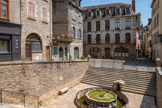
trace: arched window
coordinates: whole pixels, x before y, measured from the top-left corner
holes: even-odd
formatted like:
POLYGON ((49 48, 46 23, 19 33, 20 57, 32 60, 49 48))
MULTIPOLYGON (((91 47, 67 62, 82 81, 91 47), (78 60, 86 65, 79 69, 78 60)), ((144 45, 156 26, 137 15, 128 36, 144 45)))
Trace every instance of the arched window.
POLYGON ((110 35, 108 34, 106 34, 105 39, 105 43, 108 44, 110 43, 110 35))
POLYGON ((131 37, 130 33, 126 33, 125 37, 125 41, 126 43, 130 43, 131 41, 131 37))
POLYGON ((101 35, 97 34, 96 39, 96 44, 100 44, 100 36, 101 35))
POLYGON ((63 59, 63 48, 61 46, 59 49, 59 60, 62 61, 63 59))
POLYGON ((74 49, 74 59, 79 59, 79 49, 80 48, 76 47, 74 49))
POLYGON ((116 44, 120 43, 120 34, 116 33, 118 34, 115 34, 115 43, 118 43, 116 44))
POLYGON ((88 35, 88 44, 91 44, 91 35, 88 35))
POLYGON ((42 46, 41 41, 37 34, 32 33, 32 34, 29 35, 26 40, 26 58, 31 58, 32 51, 41 51, 42 50, 42 46))

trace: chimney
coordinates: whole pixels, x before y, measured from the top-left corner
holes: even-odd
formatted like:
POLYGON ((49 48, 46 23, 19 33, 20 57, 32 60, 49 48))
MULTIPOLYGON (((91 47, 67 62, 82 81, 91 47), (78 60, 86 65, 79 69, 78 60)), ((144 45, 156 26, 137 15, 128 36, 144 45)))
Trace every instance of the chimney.
POLYGON ((132 8, 135 13, 135 0, 132 0, 132 8))

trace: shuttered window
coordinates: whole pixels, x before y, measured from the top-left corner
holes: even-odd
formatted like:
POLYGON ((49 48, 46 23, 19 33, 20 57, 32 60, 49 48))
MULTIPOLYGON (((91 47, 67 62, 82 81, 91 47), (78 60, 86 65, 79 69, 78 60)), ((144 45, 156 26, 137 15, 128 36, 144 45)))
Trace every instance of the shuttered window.
POLYGON ((28 17, 34 19, 35 19, 35 4, 31 2, 28 2, 28 17))
POLYGON ((47 9, 46 8, 42 8, 42 21, 44 22, 48 22, 47 11, 47 9))

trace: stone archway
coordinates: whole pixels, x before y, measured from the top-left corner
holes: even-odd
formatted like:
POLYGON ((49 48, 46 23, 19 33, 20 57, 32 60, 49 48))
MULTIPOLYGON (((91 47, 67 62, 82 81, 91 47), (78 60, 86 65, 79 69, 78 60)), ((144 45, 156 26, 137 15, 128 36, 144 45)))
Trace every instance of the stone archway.
POLYGON ((114 53, 115 51, 115 56, 113 57, 118 58, 128 58, 129 56, 129 50, 127 48, 123 47, 119 47, 115 48, 115 49, 114 53))

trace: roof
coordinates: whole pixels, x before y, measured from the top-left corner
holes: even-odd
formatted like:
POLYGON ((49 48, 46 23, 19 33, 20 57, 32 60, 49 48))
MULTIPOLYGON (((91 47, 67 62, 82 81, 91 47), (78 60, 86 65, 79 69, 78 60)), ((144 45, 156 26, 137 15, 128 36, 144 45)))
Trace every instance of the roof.
POLYGON ((97 5, 84 7, 83 6, 82 10, 94 9, 101 8, 113 7, 120 6, 128 6, 126 5, 131 6, 131 4, 119 3, 115 3, 111 4, 97 5))

